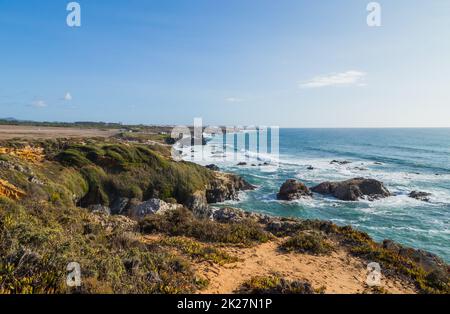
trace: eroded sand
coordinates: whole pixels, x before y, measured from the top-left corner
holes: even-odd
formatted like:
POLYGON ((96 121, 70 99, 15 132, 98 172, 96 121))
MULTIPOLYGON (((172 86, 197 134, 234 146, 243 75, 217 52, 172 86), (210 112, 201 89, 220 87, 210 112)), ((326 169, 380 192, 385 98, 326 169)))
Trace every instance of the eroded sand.
MULTIPOLYGON (((342 248, 328 255, 317 256, 308 254, 292 253, 285 253, 278 250, 281 238, 249 248, 231 247, 220 248, 230 254, 239 258, 237 262, 221 265, 210 262, 193 262, 199 275, 209 280, 209 287, 199 292, 211 294, 234 293, 241 287, 242 283, 254 276, 267 276, 275 273, 287 279, 296 280, 308 280, 316 290, 324 286, 325 293, 336 294, 336 293, 345 294, 363 293, 369 287, 365 284, 367 276, 366 263, 362 260, 352 256, 342 248)), ((399 294, 408 293, 417 293, 413 285, 397 278, 382 276, 381 281, 381 287, 389 293, 399 294)), ((146 242, 156 241, 160 236, 146 236, 146 242)))

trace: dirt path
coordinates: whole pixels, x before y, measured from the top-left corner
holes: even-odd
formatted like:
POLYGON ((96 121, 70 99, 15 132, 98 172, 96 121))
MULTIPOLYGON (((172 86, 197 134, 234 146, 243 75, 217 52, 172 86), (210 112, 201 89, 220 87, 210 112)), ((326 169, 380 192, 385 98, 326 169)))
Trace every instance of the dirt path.
MULTIPOLYGON (((198 265, 198 271, 210 281, 209 287, 200 293, 233 293, 245 281, 254 276, 269 275, 275 272, 288 279, 306 279, 316 288, 325 287, 325 293, 361 293, 367 288, 365 281, 367 276, 366 265, 360 260, 341 250, 333 253, 329 256, 315 256, 307 254, 291 253, 286 254, 278 251, 278 239, 252 248, 227 248, 226 251, 240 258, 239 262, 222 266, 205 263, 198 265)), ((387 278, 383 276, 381 280, 382 287, 390 293, 415 293, 414 287, 410 285, 393 278, 387 278)))

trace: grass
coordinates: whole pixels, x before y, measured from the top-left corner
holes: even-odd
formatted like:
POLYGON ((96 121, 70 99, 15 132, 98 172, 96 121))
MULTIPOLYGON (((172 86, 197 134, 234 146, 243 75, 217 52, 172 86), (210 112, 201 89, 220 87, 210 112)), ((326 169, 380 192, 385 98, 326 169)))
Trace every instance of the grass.
POLYGON ((350 252, 354 255, 369 261, 378 262, 383 270, 399 274, 411 280, 422 293, 450 293, 450 287, 447 273, 442 276, 437 276, 436 273, 428 273, 419 265, 410 259, 384 248, 379 244, 373 241, 368 234, 356 230, 349 226, 338 227, 336 233, 342 243, 350 247, 350 252))
POLYGON ((195 191, 204 189, 212 178, 211 172, 203 167, 187 162, 174 162, 166 158, 157 152, 150 149, 144 145, 134 144, 113 143, 108 144, 92 142, 86 145, 76 144, 69 145, 61 152, 55 155, 54 159, 66 167, 75 167, 81 172, 88 184, 88 192, 81 205, 97 203, 105 205, 113 201, 114 197, 121 196, 140 199, 147 199, 151 197, 157 197, 163 199, 174 198, 180 203, 186 203, 195 191))
POLYGON ((283 243, 280 247, 283 251, 314 254, 315 255, 328 254, 332 251, 332 247, 322 234, 318 232, 299 232, 299 233, 291 237, 283 243))
MULTIPOLYGON (((27 194, 17 201, 0 196, 0 293, 57 293, 74 292, 65 286, 65 268, 69 262, 76 261, 82 265, 83 287, 79 292, 150 293, 192 293, 205 286, 207 282, 197 277, 192 267, 192 260, 203 260, 221 264, 234 259, 216 248, 217 244, 232 245, 251 245, 268 241, 273 235, 290 238, 281 246, 284 250, 327 255, 330 243, 337 243, 352 254, 365 260, 378 262, 386 273, 399 274, 414 283, 422 293, 449 293, 448 273, 427 272, 409 258, 383 248, 366 234, 349 227, 340 227, 330 222, 311 220, 300 221, 281 219, 283 227, 273 230, 250 219, 232 223, 221 223, 199 218, 186 209, 181 209, 161 215, 150 216, 135 224, 116 216, 104 217, 93 214, 82 208, 92 204, 110 204, 118 195, 139 200, 157 197, 173 202, 185 203, 195 191, 203 190, 210 181, 213 173, 203 167, 185 162, 173 162, 157 149, 137 143, 129 144, 114 140, 85 139, 77 140, 10 141, 1 143, 2 147, 24 148, 28 145, 43 147, 47 159, 41 162, 29 162, 18 157, 5 154, 0 155, 0 177, 27 194), (143 233, 162 233, 174 238, 151 248, 137 240, 139 231, 143 233)), ((248 285, 276 291, 290 291, 290 285, 284 281, 279 288, 280 279, 261 278, 248 285)))
MULTIPOLYGON (((116 217, 103 217, 103 220, 81 208, 56 208, 47 204, 27 204, 23 206, 5 198, 0 198, 0 234, 2 240, 0 244, 0 293, 64 293, 73 291, 65 285, 66 267, 68 263, 75 261, 81 264, 83 286, 79 292, 94 293, 112 292, 117 293, 191 293, 203 287, 205 282, 197 277, 188 259, 174 252, 168 247, 150 248, 138 241, 133 230, 118 221, 116 217), (107 228, 108 224, 114 227, 107 228), (130 263, 135 266, 130 268, 130 263)), ((216 258, 225 257, 216 252, 216 258)))
POLYGON ((210 245, 207 245, 191 239, 183 237, 168 237, 170 238, 165 238, 158 242, 160 245, 173 247, 179 250, 184 254, 188 256, 193 259, 203 261, 210 261, 220 265, 223 265, 229 263, 236 262, 238 259, 221 250, 210 245))

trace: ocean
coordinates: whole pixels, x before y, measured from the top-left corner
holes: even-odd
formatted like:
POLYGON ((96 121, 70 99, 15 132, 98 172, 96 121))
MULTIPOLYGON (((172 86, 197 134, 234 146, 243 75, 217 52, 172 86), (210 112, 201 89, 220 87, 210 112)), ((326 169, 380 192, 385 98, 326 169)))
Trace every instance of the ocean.
POLYGON ((340 225, 351 225, 358 229, 366 232, 376 240, 391 239, 405 245, 430 251, 442 257, 446 262, 450 262, 450 129, 279 129, 279 155, 276 165, 270 156, 258 155, 243 149, 236 152, 247 158, 247 165, 238 166, 236 161, 224 161, 218 157, 217 150, 223 149, 223 137, 214 136, 205 149, 204 160, 198 162, 202 164, 214 163, 223 170, 239 174, 249 182, 257 186, 256 190, 243 193, 238 201, 227 202, 226 204, 247 210, 273 215, 328 220, 340 225), (329 197, 315 194, 312 199, 303 199, 292 202, 277 201, 276 194, 283 182, 290 177, 301 181, 310 187, 322 182, 331 180, 336 181, 349 179, 356 177, 374 178, 383 182, 394 196, 374 201, 345 202, 329 197), (422 191, 431 193, 430 202, 425 202, 411 198, 407 195, 414 190, 422 191), (351 162, 344 164, 331 163, 332 159, 351 162), (265 160, 270 165, 262 165, 265 160))

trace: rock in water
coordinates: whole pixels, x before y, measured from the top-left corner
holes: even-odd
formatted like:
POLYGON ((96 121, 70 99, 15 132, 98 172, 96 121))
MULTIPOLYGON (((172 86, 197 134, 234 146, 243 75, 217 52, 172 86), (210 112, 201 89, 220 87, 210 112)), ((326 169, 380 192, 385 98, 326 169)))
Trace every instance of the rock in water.
POLYGON ((208 164, 210 165, 206 165, 205 167, 211 170, 216 171, 220 171, 220 169, 217 165, 213 164, 208 164))
POLYGON ((223 173, 217 176, 216 180, 212 180, 207 188, 206 193, 206 198, 208 203, 218 203, 223 202, 227 200, 238 200, 238 195, 239 191, 252 190, 256 188, 250 184, 240 177, 236 175, 223 173))
POLYGON ((350 161, 345 160, 341 161, 337 160, 333 160, 329 163, 331 164, 335 164, 344 165, 349 164, 352 162, 350 161))
POLYGON ((430 200, 431 193, 424 192, 418 191, 411 191, 408 196, 412 198, 414 198, 421 201, 427 202, 431 201, 430 200))
POLYGON ((312 194, 306 185, 296 180, 292 179, 287 179, 283 184, 280 189, 278 194, 277 195, 277 199, 281 200, 285 200, 289 201, 301 198, 307 197, 311 197, 313 195, 312 194))
POLYGON ((332 195, 340 200, 351 201, 356 201, 363 198, 367 199, 371 201, 390 196, 391 194, 382 182, 373 179, 357 178, 352 179, 340 182, 324 182, 312 188, 311 191, 325 195, 332 195))

